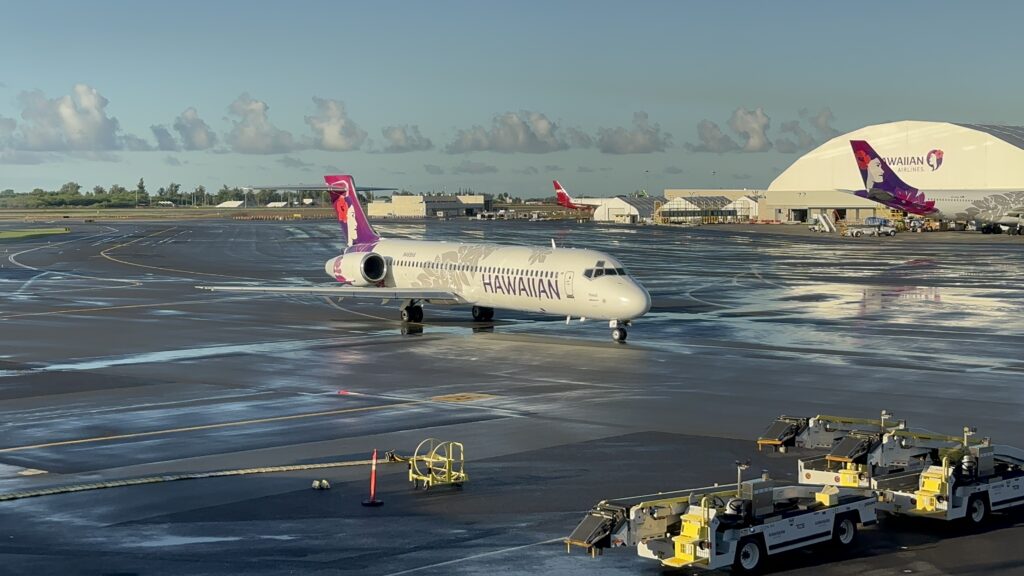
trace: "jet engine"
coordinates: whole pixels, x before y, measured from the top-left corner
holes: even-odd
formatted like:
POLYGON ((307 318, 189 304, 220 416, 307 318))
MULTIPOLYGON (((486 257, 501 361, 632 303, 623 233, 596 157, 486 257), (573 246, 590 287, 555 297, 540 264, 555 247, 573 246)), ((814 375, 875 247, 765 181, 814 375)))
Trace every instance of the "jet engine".
POLYGON ((372 252, 361 252, 342 255, 328 260, 325 265, 325 272, 330 276, 342 282, 361 287, 373 286, 384 280, 387 272, 387 265, 385 259, 379 254, 372 252))

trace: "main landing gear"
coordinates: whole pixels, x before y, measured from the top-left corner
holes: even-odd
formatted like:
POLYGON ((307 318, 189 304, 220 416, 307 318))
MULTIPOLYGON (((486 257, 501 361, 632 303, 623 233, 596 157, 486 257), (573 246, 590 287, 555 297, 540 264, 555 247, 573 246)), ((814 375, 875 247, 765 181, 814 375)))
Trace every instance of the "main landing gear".
POLYGON ((422 322, 424 315, 422 306, 415 304, 409 304, 401 308, 401 318, 403 322, 420 323, 422 322))
POLYGON ((611 320, 608 325, 613 329, 611 333, 613 341, 620 343, 624 343, 629 335, 625 327, 629 325, 629 321, 621 321, 611 320))
POLYGON ((475 321, 488 321, 493 319, 494 315, 494 309, 489 307, 473 306, 472 309, 472 316, 475 321))

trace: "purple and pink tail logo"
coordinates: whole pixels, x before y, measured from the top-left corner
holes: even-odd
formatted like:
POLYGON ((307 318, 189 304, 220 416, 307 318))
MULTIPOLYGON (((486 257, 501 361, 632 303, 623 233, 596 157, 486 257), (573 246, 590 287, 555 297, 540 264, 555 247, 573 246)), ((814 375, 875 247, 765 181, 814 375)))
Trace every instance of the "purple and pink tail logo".
POLYGON ((926 161, 927 165, 931 168, 933 172, 937 170, 941 167, 943 160, 944 152, 940 149, 934 149, 929 151, 926 157, 926 161))
POLYGON ((353 177, 349 175, 325 175, 324 180, 327 185, 336 214, 347 246, 370 245, 378 241, 379 237, 371 227, 360 204, 353 177))
MULTIPOLYGON (((928 200, 924 193, 904 182, 866 141, 851 141, 851 146, 866 189, 857 191, 856 195, 878 202, 886 206, 918 215, 927 215, 936 211, 933 200, 928 200)), ((937 164, 941 162, 941 151, 935 150, 938 154, 937 164)))

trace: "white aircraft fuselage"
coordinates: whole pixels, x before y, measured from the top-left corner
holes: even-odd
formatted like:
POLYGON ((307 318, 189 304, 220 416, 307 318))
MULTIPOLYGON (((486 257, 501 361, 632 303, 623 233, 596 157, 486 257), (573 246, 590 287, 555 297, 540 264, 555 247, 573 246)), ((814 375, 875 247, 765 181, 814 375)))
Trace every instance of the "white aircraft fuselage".
POLYGON ((372 252, 384 258, 388 270, 376 287, 446 291, 458 296, 459 300, 429 300, 435 304, 457 304, 606 320, 628 321, 644 315, 650 307, 650 295, 634 278, 626 273, 621 263, 610 255, 595 250, 434 241, 424 241, 382 238, 372 245, 351 247, 345 253, 325 262, 325 272, 340 283, 348 281, 341 274, 341 259, 363 252, 372 252))
POLYGON ((1022 224, 1021 217, 1024 210, 1024 191, 1009 190, 1003 191, 955 190, 920 190, 928 199, 934 201, 935 213, 928 216, 938 219, 956 221, 975 221, 1012 226, 1022 224))

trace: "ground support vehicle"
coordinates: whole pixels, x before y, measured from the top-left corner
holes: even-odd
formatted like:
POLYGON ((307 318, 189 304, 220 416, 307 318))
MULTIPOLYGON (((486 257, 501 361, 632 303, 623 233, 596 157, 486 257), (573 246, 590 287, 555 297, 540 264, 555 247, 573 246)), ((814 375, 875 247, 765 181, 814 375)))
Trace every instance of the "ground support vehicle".
POLYGON ((960 437, 910 429, 904 421, 895 421, 883 411, 883 418, 875 420, 822 416, 806 419, 783 416, 776 420, 758 441, 759 446, 784 449, 788 446, 830 449, 826 455, 801 459, 798 463, 798 476, 800 484, 870 489, 878 496, 878 511, 948 520, 965 519, 972 524, 981 524, 991 512, 1024 505, 1024 450, 1006 445, 993 445, 989 439, 972 440, 975 430, 967 426, 960 437))
POLYGON ((847 547, 854 542, 859 526, 874 524, 877 498, 868 491, 830 486, 825 488, 774 481, 764 476, 759 479, 740 482, 737 488, 712 487, 695 490, 685 496, 664 498, 633 504, 604 501, 591 510, 566 541, 568 550, 572 545, 583 547, 595 557, 604 548, 615 546, 636 546, 639 556, 656 560, 666 567, 686 567, 710 570, 730 566, 742 573, 760 570, 768 556, 830 541, 847 547))

